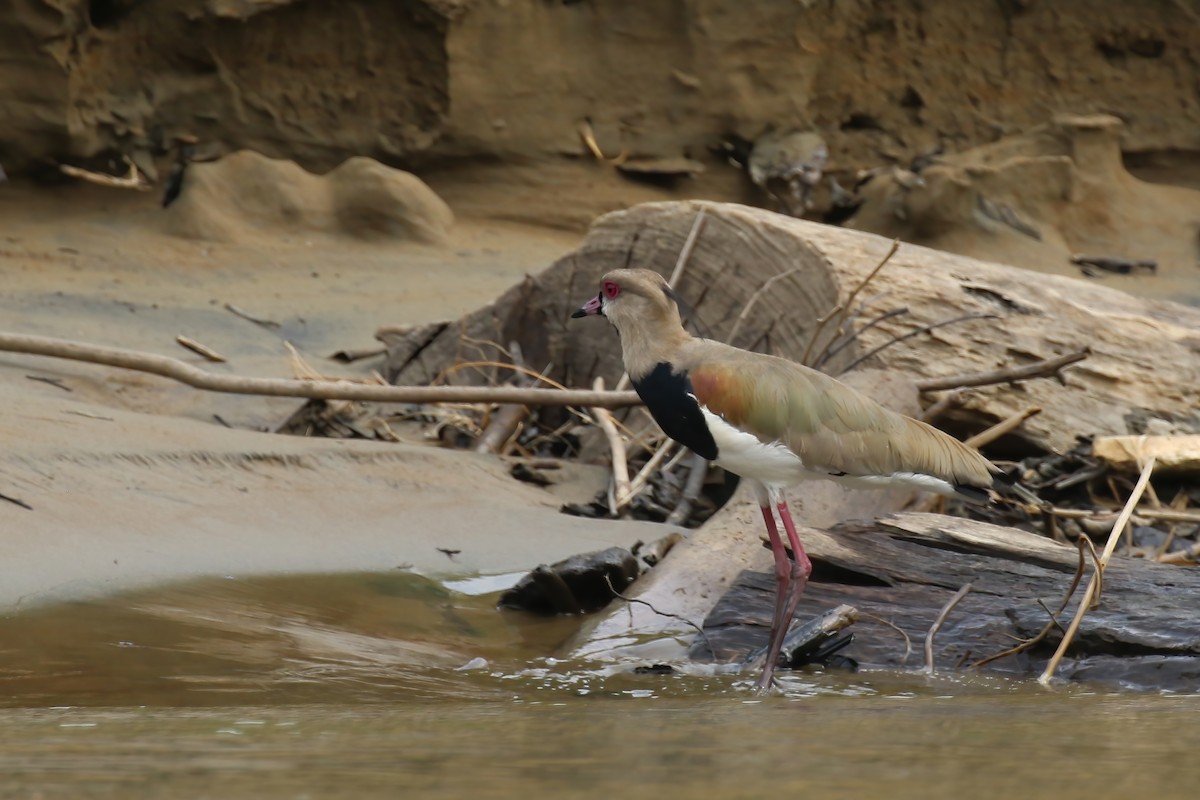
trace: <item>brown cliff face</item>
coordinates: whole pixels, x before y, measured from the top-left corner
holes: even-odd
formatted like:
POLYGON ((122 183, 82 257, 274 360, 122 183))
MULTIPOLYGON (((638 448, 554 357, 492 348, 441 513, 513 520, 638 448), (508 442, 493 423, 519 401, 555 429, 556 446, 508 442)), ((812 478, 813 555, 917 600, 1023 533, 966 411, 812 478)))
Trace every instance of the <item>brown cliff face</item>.
POLYGON ((1032 0, 971 4, 952 2, 882 4, 871 2, 743 2, 739 0, 580 0, 337 0, 16 0, 0 12, 0 81, 7 101, 0 105, 0 161, 11 174, 45 160, 164 149, 175 134, 190 133, 218 151, 248 148, 324 170, 355 154, 412 164, 460 157, 546 160, 583 154, 576 126, 589 118, 604 150, 644 156, 710 158, 707 148, 730 131, 753 137, 769 127, 814 126, 829 140, 832 168, 871 166, 888 156, 903 161, 940 140, 956 151, 1046 122, 1055 113, 1117 113, 1126 121, 1123 148, 1136 151, 1200 150, 1200 104, 1196 83, 1200 13, 1185 2, 1134 3, 1099 0, 1082 9, 1032 0))

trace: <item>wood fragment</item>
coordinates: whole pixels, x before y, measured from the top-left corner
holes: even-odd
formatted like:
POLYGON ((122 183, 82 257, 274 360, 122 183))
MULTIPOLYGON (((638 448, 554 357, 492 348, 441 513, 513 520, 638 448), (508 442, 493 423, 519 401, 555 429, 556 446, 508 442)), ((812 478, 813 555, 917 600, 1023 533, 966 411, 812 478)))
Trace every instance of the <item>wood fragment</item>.
POLYGON ((972 583, 967 583, 960 588, 947 602, 940 611, 926 635, 924 642, 925 668, 925 673, 934 674, 934 663, 933 644, 936 633, 941 628, 949 614, 972 589, 972 583))
POLYGON ((1043 685, 1048 685, 1075 636, 1083 617, 1089 609, 1099 586, 1102 573, 1106 567, 1119 539, 1147 485, 1156 463, 1152 456, 1142 468, 1141 474, 1122 511, 1115 522, 1092 579, 1086 588, 1075 615, 1055 652, 1038 680, 1043 685))
POLYGON ((986 372, 940 378, 932 378, 917 382, 917 387, 921 392, 925 392, 1014 382, 1020 380, 1057 374, 1065 367, 1083 360, 1091 354, 1090 349, 1085 349, 1065 355, 1017 367, 1009 367, 986 372))
MULTIPOLYGON (((600 428, 608 441, 612 460, 613 492, 610 498, 610 510, 614 517, 628 501, 630 486, 626 450, 624 443, 614 423, 611 413, 605 408, 593 407, 592 411, 600 428)), ((601 394, 604 390, 604 379, 598 376, 593 383, 593 391, 601 394)))
POLYGON ((227 361, 225 357, 210 348, 191 338, 183 335, 176 336, 176 342, 182 346, 198 354, 212 362, 219 363, 223 363, 227 361))
POLYGON ((1093 454, 1116 469, 1133 471, 1150 456, 1154 457, 1157 464, 1156 470, 1160 475, 1168 472, 1181 473, 1200 473, 1200 434, 1172 436, 1132 435, 1097 437, 1093 443, 1093 454))
POLYGON ((517 403, 534 405, 621 408, 643 405, 635 392, 601 392, 572 389, 524 389, 512 387, 462 386, 399 386, 353 383, 349 381, 299 380, 245 377, 213 374, 176 359, 155 354, 47 337, 0 332, 0 351, 25 353, 99 364, 160 375, 202 390, 226 393, 333 400, 349 400, 406 403, 517 403))

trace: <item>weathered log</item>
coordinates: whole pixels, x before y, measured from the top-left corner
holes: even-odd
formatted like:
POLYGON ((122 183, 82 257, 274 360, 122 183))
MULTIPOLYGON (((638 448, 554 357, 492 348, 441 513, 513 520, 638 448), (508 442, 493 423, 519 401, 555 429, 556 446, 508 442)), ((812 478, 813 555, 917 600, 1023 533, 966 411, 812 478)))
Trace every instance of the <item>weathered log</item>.
MULTIPOLYGON (((1089 358, 1064 369, 1058 378, 982 387, 971 392, 960 407, 946 411, 942 421, 974 431, 1036 405, 1045 410, 1015 434, 1034 448, 1069 449, 1078 434, 1117 435, 1144 432, 1147 419, 1164 418, 1181 428, 1200 428, 1200 309, 1136 298, 1104 286, 904 245, 856 299, 868 317, 892 307, 906 307, 909 313, 874 324, 823 366, 834 374, 862 355, 910 331, 958 316, 992 314, 941 327, 881 349, 865 366, 898 369, 917 382, 1029 364, 1089 348, 1089 358)), ((849 299, 892 242, 877 237, 729 204, 691 202, 648 204, 600 218, 581 247, 488 306, 435 333, 421 331, 416 349, 402 336, 389 336, 389 381, 418 385, 461 356, 499 357, 487 342, 519 341, 531 363, 554 363, 553 377, 571 386, 603 375, 611 384, 621 373, 617 340, 594 320, 570 322, 569 313, 595 291, 600 274, 628 263, 669 274, 699 209, 706 210, 707 222, 676 288, 693 308, 692 327, 706 336, 723 340, 737 324, 735 345, 801 359, 822 317, 849 299), (785 273, 754 304, 754 313, 742 318, 742 311, 764 284, 785 273)), ((821 329, 813 354, 838 337, 839 314, 821 329)))
MULTIPOLYGON (((845 523, 826 530, 800 530, 815 571, 801 602, 798 619, 814 616, 845 602, 859 609, 854 642, 841 652, 866 667, 917 668, 921 659, 907 645, 921 640, 948 599, 967 582, 973 589, 949 615, 936 640, 935 659, 938 670, 958 670, 1039 633, 1050 617, 1038 601, 1057 609, 1077 569, 1079 558, 1075 549, 1026 532, 958 518, 929 514, 898 514, 870 523, 845 523)), ((1194 683, 1179 684, 1174 676, 1200 674, 1200 621, 1184 598, 1200 593, 1200 572, 1142 560, 1116 559, 1106 569, 1100 606, 1086 615, 1059 676, 1074 680, 1102 678, 1129 686, 1163 688, 1194 688, 1194 683)), ((699 659, 741 660, 767 640, 775 581, 769 573, 745 571, 703 622, 706 638, 693 643, 692 655, 699 659)), ((989 664, 987 668, 1024 676, 1037 675, 1062 637, 1056 628, 1036 648, 989 664)))

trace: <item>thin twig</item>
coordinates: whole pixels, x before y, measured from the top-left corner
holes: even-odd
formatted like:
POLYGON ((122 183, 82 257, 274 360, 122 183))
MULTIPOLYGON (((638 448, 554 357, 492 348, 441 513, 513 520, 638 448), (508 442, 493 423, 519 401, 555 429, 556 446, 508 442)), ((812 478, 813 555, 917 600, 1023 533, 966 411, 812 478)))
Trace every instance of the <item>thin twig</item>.
POLYGON ((67 392, 73 392, 73 389, 62 383, 62 379, 33 375, 26 375, 25 377, 30 380, 45 383, 67 392))
POLYGON ((933 641, 936 634, 941 628, 949 614, 960 601, 968 594, 972 587, 972 583, 967 583, 960 588, 949 600, 941 610, 927 634, 924 641, 925 671, 931 675, 934 671, 933 641))
MULTIPOLYGON (((617 516, 618 512, 628 501, 630 490, 630 482, 625 445, 615 425, 611 413, 606 409, 593 407, 592 411, 609 444, 612 461, 613 485, 613 493, 610 504, 610 510, 613 516, 617 516)), ((597 377, 592 385, 595 392, 603 392, 604 382, 603 377, 597 377)))
POLYGON ((956 323, 979 319, 993 319, 999 316, 991 313, 972 312, 972 313, 926 325, 892 339, 879 345, 856 359, 844 368, 839 374, 843 374, 883 350, 905 340, 936 329, 956 323))
POLYGON ((160 375, 202 390, 238 394, 403 403, 517 403, 533 405, 620 408, 642 405, 642 400, 633 392, 599 392, 583 390, 522 389, 514 387, 458 386, 391 386, 351 383, 347 381, 299 380, 245 377, 213 374, 176 359, 155 354, 52 338, 0 332, 0 351, 18 352, 99 364, 160 375))
POLYGON ((964 444, 977 448, 981 448, 1005 435, 1019 427, 1027 419, 1042 412, 1040 407, 1034 406, 1016 413, 996 424, 964 440, 964 444))
POLYGON ((703 639, 711 654, 715 657, 716 652, 702 627, 691 620, 677 614, 661 611, 647 601, 637 598, 628 597, 616 590, 612 583, 609 575, 604 573, 605 580, 610 590, 614 596, 629 603, 636 603, 644 605, 657 615, 677 620, 684 623, 694 629, 702 640, 703 639))
POLYGON ((1083 360, 1090 356, 1091 350, 1085 348, 1084 350, 1018 367, 1009 367, 985 372, 939 378, 931 378, 916 382, 917 388, 922 392, 930 392, 939 390, 1008 383, 1020 380, 1057 374, 1065 367, 1083 360))
POLYGON ((677 284, 682 276, 698 237, 706 221, 706 209, 700 207, 678 256, 676 263, 670 276, 668 282, 672 289, 677 289, 677 284))
POLYGON ((817 369, 843 349, 855 341, 865 332, 891 318, 907 314, 909 310, 907 307, 899 307, 880 314, 856 330, 844 336, 834 344, 826 348, 814 365, 817 369))
POLYGON ((807 365, 810 363, 809 358, 813 348, 818 340, 825 326, 833 317, 841 312, 844 308, 843 304, 838 303, 825 315, 819 318, 802 356, 800 363, 807 365))
POLYGON ((28 510, 33 510, 32 506, 21 499, 13 497, 0 493, 0 500, 6 501, 28 510))
POLYGON ((879 616, 870 613, 860 612, 863 617, 875 620, 877 622, 893 629, 901 635, 905 644, 905 653, 901 661, 901 666, 906 665, 908 659, 911 655, 913 650, 911 639, 905 630, 894 623, 879 616))
MULTIPOLYGON (((856 297, 874 278, 896 253, 900 245, 899 239, 895 239, 887 252, 877 264, 851 292, 844 302, 836 304, 830 312, 818 321, 818 326, 809 341, 801 360, 802 364, 810 364, 809 357, 822 329, 829 319, 844 310, 848 310, 856 297)), ((845 317, 840 322, 834 340, 840 338, 845 332, 844 328, 845 317)), ((823 361, 824 350, 830 346, 828 342, 820 355, 816 356, 818 363, 823 361)))
POLYGON ((1037 635, 1018 644, 1011 648, 973 663, 970 668, 978 668, 997 660, 1023 652, 1031 648, 1041 641, 1056 627, 1061 628, 1058 617, 1066 608, 1079 585, 1082 579, 1086 563, 1084 556, 1084 550, 1085 546, 1082 541, 1088 538, 1084 536, 1077 541, 1078 555, 1077 569, 1071 583, 1064 596, 1056 612, 1051 612, 1039 598, 1038 603, 1049 614, 1050 620, 1037 635))
POLYGON ((1087 587, 1075 615, 1055 652, 1038 680, 1042 685, 1048 685, 1072 641, 1086 612, 1090 607, 1104 571, 1120 537, 1148 483, 1155 464, 1155 457, 1151 456, 1144 465, 1138 481, 1113 527, 1098 564, 1096 572, 1087 587))

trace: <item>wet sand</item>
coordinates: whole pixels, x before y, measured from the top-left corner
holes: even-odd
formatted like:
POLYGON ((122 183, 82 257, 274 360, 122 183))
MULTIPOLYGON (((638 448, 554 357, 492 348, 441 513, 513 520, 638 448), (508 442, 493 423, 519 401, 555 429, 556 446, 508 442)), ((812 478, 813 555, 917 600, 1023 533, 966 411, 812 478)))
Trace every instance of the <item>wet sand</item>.
MULTIPOLYGON (((302 401, 204 393, 151 375, 4 352, 0 356, 0 493, 32 508, 0 500, 0 526, 5 532, 0 604, 9 607, 80 597, 189 576, 397 569, 440 575, 513 572, 588 550, 662 536, 662 527, 583 520, 558 514, 561 496, 514 480, 500 459, 425 445, 310 439, 261 433, 283 421, 302 401)), ((376 327, 451 318, 487 302, 529 271, 538 271, 576 242, 575 235, 502 223, 458 221, 452 246, 365 242, 336 237, 251 232, 235 245, 182 240, 159 232, 161 213, 152 195, 83 186, 50 189, 8 184, 0 194, 0 215, 10 223, 0 243, 2 329, 162 353, 219 373, 293 378, 285 340, 326 375, 361 375, 378 365, 370 360, 345 367, 323 358, 338 349, 370 347, 376 327), (228 357, 226 364, 210 364, 173 341, 183 333, 228 357), (269 330, 228 312, 226 303, 281 325, 269 330)), ((581 476, 579 500, 594 491, 595 473, 581 476)))

